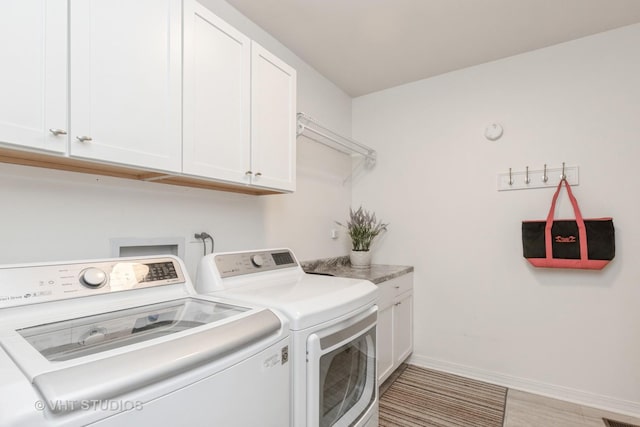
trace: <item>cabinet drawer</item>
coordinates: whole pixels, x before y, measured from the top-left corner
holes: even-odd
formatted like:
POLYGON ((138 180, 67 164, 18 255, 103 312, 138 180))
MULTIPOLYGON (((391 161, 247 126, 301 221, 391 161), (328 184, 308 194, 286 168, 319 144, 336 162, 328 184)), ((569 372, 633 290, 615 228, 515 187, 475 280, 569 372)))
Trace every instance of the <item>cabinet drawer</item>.
POLYGON ((390 281, 386 281, 378 284, 378 302, 379 310, 383 310, 387 307, 391 306, 396 295, 396 288, 394 288, 394 284, 390 281))
POLYGON ((378 285, 378 304, 380 311, 392 304, 397 297, 405 292, 413 289, 413 273, 409 273, 380 283, 378 285))
POLYGON ((397 296, 407 291, 412 290, 413 286, 413 272, 408 274, 397 277, 385 282, 384 283, 389 285, 393 292, 393 297, 397 296))

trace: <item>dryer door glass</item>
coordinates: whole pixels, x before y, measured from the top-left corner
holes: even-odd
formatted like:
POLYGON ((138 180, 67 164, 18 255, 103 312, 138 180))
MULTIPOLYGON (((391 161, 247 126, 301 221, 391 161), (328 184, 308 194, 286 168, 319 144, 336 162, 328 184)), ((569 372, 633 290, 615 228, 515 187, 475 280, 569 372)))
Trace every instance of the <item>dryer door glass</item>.
POLYGON ((340 420, 340 425, 350 425, 364 414, 376 398, 375 363, 375 340, 376 328, 374 327, 364 334, 320 357, 320 397, 319 426, 332 426, 340 420))
POLYGON ((222 320, 248 310, 246 308, 192 298, 187 298, 167 302, 142 306, 26 328, 16 331, 49 361, 64 361, 153 339, 222 320))

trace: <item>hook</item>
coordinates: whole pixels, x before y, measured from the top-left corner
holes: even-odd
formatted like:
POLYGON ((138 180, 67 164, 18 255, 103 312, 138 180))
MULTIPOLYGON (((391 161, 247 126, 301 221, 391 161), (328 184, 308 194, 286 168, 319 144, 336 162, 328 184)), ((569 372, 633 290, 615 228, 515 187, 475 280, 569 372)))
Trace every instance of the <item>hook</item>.
POLYGON ((529 176, 529 168, 530 167, 526 166, 526 172, 525 179, 525 183, 528 184, 532 181, 531 180, 529 176))
POLYGON ((514 182, 512 178, 512 168, 509 168, 509 182, 508 182, 510 186, 513 185, 514 182))
POLYGON ((543 174, 542 181, 546 183, 548 180, 547 170, 547 166, 548 165, 544 164, 544 170, 543 174))
POLYGON ((565 170, 565 162, 562 162, 562 169, 561 180, 565 180, 566 179, 565 170))

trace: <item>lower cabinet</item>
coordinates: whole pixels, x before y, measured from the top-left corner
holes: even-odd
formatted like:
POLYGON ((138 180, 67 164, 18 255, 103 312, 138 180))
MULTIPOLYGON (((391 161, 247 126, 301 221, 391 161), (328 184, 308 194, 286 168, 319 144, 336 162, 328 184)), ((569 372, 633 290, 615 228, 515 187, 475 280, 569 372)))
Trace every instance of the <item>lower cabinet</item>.
POLYGON ((378 284, 379 289, 377 335, 377 354, 378 380, 380 384, 387 379, 396 368, 407 359, 413 350, 413 273, 404 275, 378 284))

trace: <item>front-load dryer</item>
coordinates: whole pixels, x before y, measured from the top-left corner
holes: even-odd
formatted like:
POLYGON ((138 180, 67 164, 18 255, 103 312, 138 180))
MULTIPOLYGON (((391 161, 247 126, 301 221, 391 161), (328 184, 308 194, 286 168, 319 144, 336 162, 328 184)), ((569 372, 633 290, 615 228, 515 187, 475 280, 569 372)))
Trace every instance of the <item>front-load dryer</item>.
POLYGON ((269 249, 254 251, 218 253, 202 257, 197 273, 196 288, 200 293, 218 296, 238 304, 252 303, 280 311, 288 317, 292 339, 291 363, 292 371, 292 417, 294 427, 347 426, 377 426, 378 404, 376 361, 377 287, 370 281, 305 274, 291 250, 285 249, 269 249))

